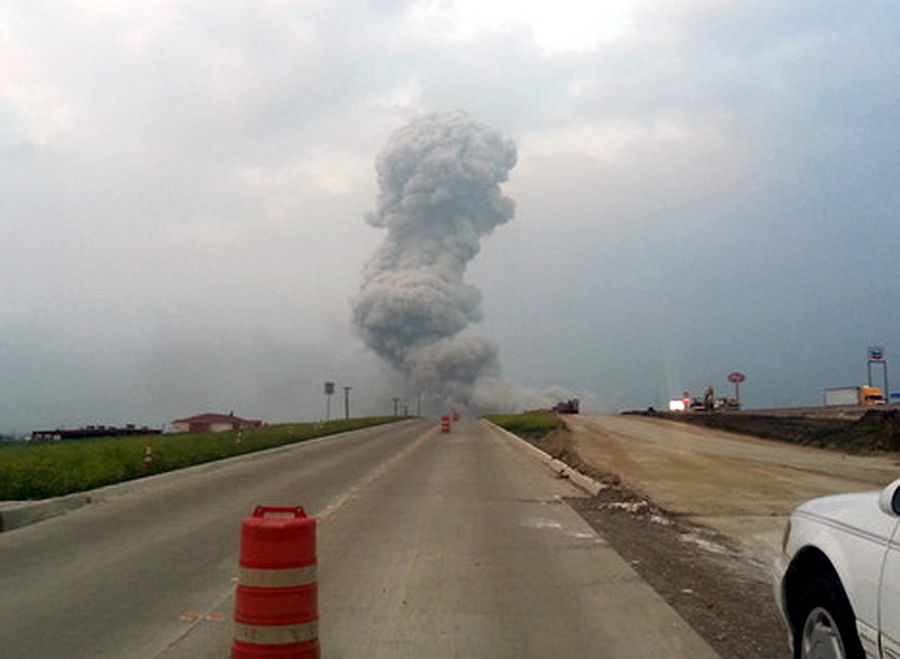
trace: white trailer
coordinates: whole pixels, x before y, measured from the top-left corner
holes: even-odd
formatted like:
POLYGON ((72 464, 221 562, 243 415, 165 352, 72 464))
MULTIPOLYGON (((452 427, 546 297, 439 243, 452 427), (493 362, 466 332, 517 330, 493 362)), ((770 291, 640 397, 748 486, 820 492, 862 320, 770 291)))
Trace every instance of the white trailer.
POLYGON ((884 404, 884 397, 880 389, 875 387, 861 386, 855 387, 848 387, 828 389, 824 390, 824 406, 871 406, 884 404))

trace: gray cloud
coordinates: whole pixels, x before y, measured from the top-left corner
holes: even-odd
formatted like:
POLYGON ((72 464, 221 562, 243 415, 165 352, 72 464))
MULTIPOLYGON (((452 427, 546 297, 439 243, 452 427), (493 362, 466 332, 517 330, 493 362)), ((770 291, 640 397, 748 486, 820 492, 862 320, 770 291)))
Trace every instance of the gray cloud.
POLYGON ((472 121, 465 113, 429 114, 414 120, 393 134, 377 160, 379 190, 377 208, 366 218, 371 226, 388 229, 386 238, 366 266, 360 293, 353 301, 353 319, 363 339, 372 350, 410 377, 412 385, 438 401, 473 407, 476 383, 485 378, 499 376, 498 348, 483 338, 457 335, 470 324, 481 319, 479 292, 463 280, 468 263, 480 252, 480 239, 513 216, 514 203, 499 190, 516 161, 515 145, 495 131, 472 121))

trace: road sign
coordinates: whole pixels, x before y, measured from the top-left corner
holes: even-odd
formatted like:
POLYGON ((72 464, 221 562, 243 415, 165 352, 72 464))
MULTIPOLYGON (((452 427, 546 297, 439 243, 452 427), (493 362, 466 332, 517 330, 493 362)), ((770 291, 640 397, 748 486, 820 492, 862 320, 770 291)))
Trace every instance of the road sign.
POLYGON ((733 372, 728 375, 728 381, 735 384, 739 383, 744 382, 746 378, 744 374, 739 372, 733 372))
POLYGON ((867 350, 868 358, 871 361, 877 361, 879 362, 884 360, 884 351, 883 347, 874 346, 870 346, 867 350))
POLYGON ((324 393, 327 395, 333 395, 334 393, 335 387, 335 383, 333 382, 325 382, 324 385, 324 393))

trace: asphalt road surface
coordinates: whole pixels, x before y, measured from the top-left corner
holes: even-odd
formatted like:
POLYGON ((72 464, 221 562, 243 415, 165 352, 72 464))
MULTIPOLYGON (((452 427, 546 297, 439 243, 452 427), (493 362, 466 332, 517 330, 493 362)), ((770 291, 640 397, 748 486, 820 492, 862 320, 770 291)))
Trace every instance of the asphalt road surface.
POLYGON ((900 476, 900 466, 895 455, 849 455, 837 451, 799 446, 720 431, 689 424, 646 417, 620 416, 566 416, 574 451, 582 461, 598 472, 616 475, 625 486, 644 494, 661 506, 721 532, 767 565, 780 550, 780 542, 786 518, 794 507, 811 498, 832 494, 879 489, 900 476))
POLYGON ((581 494, 498 432, 477 421, 457 423, 449 436, 423 420, 354 432, 178 478, 165 478, 35 525, 0 534, 0 646, 4 657, 223 657, 229 651, 240 520, 257 505, 301 505, 319 518, 320 639, 325 657, 683 657, 713 657, 715 652, 559 497, 581 494))

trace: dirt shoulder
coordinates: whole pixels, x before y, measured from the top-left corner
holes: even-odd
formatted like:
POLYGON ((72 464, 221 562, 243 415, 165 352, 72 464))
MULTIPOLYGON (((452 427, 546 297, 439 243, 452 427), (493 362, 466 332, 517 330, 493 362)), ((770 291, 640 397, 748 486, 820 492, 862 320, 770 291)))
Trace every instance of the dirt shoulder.
POLYGON ((638 494, 621 487, 611 486, 594 497, 569 499, 569 503, 632 567, 658 593, 723 657, 746 659, 788 657, 787 633, 773 599, 770 573, 766 567, 752 560, 717 533, 658 508, 638 494))
POLYGON ((828 494, 874 489, 900 476, 900 454, 859 455, 800 446, 655 418, 566 416, 567 429, 531 442, 557 458, 608 485, 595 497, 569 500, 570 505, 617 550, 723 657, 787 657, 786 631, 772 596, 770 564, 779 551, 785 521, 791 510, 804 500, 828 494))
POLYGON ((593 497, 567 499, 568 503, 700 634, 725 658, 789 657, 786 631, 774 602, 768 565, 750 556, 728 537, 685 516, 661 508, 643 494, 625 487, 617 474, 602 471, 584 462, 575 451, 572 432, 557 432, 531 442, 550 454, 602 482, 606 487, 593 497))
POLYGON ((809 499, 825 495, 876 489, 892 481, 900 472, 897 455, 862 456, 798 446, 653 418, 624 416, 568 417, 566 422, 571 431, 569 451, 573 460, 598 473, 616 475, 627 488, 645 495, 658 505, 718 531, 738 543, 748 554, 768 563, 777 555, 785 519, 796 506, 809 499))

